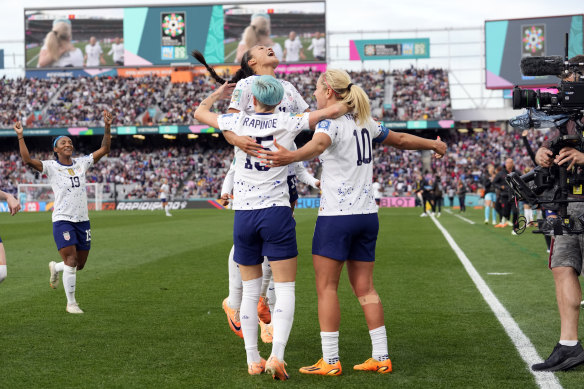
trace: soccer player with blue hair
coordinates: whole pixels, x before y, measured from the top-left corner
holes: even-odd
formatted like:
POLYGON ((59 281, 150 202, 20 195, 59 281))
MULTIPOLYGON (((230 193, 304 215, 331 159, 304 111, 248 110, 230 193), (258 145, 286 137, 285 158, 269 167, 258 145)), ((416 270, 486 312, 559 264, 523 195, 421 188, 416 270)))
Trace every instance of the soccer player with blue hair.
MULTIPOLYGON (((266 371, 276 379, 285 380, 289 378, 285 369, 284 352, 293 322, 295 301, 295 282, 298 252, 296 244, 295 225, 290 206, 287 179, 288 167, 269 168, 262 164, 257 156, 249 155, 237 146, 235 152, 234 200, 232 205, 235 211, 234 230, 234 259, 239 265, 243 286, 243 293, 240 311, 241 327, 245 344, 249 374, 256 375, 266 371), (257 345, 258 304, 262 282, 262 264, 264 255, 268 257, 273 273, 276 298, 276 303, 272 317, 273 331, 272 353, 267 362, 260 357, 257 345)), ((228 89, 227 82, 201 102, 195 113, 195 117, 198 121, 242 137, 250 137, 262 147, 268 149, 274 146, 275 139, 291 148, 295 137, 303 130, 315 127, 318 122, 326 117, 323 111, 303 113, 274 112, 284 95, 284 89, 279 81, 271 76, 256 76, 252 86, 254 113, 250 115, 244 112, 221 115, 211 112, 210 108, 228 89)))

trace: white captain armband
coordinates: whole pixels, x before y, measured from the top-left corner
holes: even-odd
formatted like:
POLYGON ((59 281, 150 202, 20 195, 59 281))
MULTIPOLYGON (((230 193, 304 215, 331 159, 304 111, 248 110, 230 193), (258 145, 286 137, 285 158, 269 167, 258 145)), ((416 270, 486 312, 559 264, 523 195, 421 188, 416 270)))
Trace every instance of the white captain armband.
POLYGON ((381 123, 380 125, 381 129, 381 133, 375 138, 374 137, 373 142, 377 143, 381 143, 386 139, 389 134, 389 129, 388 129, 384 126, 381 123))

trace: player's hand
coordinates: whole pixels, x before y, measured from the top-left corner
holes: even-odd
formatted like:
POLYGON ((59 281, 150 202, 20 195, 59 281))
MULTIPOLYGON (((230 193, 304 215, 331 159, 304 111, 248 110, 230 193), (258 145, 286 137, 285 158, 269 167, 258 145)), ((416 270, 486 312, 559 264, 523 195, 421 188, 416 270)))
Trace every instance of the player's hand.
POLYGON ((228 193, 223 193, 219 199, 218 200, 218 201, 221 205, 225 207, 226 206, 229 204, 230 196, 228 193))
POLYGON ((262 146, 255 141, 255 140, 250 137, 246 136, 238 136, 233 139, 234 146, 238 147, 247 154, 253 156, 257 156, 257 152, 262 149, 262 146))
POLYGON ((22 125, 20 121, 16 121, 13 127, 18 137, 19 136, 23 134, 23 129, 22 125))
POLYGON ((552 151, 548 149, 545 147, 540 147, 537 151, 536 153, 535 160, 538 165, 544 167, 550 167, 554 161, 552 151))
POLYGON ((264 159, 260 162, 264 164, 268 167, 277 167, 289 165, 289 164, 294 162, 294 153, 287 149, 277 143, 276 139, 274 139, 274 146, 279 150, 275 151, 261 149, 258 153, 258 158, 264 159))
POLYGON ((7 194, 6 200, 10 211, 10 213, 13 217, 19 210, 20 212, 21 207, 20 203, 11 195, 7 194))
POLYGON ((315 182, 315 186, 320 189, 321 188, 321 184, 320 180, 318 180, 315 182))
POLYGON ((573 148, 569 147, 566 147, 561 149, 559 153, 556 157, 554 161, 557 165, 561 166, 569 162, 567 169, 570 170, 576 165, 580 165, 584 164, 584 153, 581 152, 573 148))
POLYGON ((225 83, 218 88, 217 88, 213 94, 216 94, 217 97, 218 95, 218 99, 225 99, 230 98, 234 89, 236 85, 236 83, 231 83, 225 82, 225 83))
POLYGON ((433 151, 435 152, 434 156, 438 159, 442 158, 446 152, 447 148, 446 144, 442 141, 441 140, 439 136, 438 136, 434 143, 433 151))
POLYGON ((110 111, 104 110, 103 113, 103 119, 105 124, 107 125, 111 125, 113 121, 113 116, 110 111))

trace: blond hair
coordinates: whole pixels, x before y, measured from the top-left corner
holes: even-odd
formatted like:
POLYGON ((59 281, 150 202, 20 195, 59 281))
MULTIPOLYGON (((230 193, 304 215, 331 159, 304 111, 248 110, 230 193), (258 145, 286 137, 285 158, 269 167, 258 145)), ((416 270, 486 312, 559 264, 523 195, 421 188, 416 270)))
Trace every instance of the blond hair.
POLYGON ((60 48, 65 44, 69 43, 72 39, 72 35, 71 24, 64 22, 59 22, 54 25, 52 30, 46 35, 44 43, 52 63, 56 61, 60 58, 60 48))
POLYGON ((321 84, 326 88, 331 88, 337 99, 348 105, 353 111, 358 124, 360 125, 364 124, 371 119, 371 110, 368 96, 362 88, 356 85, 352 84, 349 74, 346 71, 338 69, 328 69, 321 77, 322 81, 321 84))
POLYGON ((270 20, 262 16, 255 16, 248 27, 243 31, 242 39, 248 49, 258 44, 261 36, 270 37, 270 20))

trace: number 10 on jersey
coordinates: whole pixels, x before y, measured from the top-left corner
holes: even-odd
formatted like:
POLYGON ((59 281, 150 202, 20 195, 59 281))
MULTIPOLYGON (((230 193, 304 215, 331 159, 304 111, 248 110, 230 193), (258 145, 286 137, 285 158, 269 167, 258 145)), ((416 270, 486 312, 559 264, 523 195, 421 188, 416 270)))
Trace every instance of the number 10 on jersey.
POLYGON ((356 128, 353 132, 356 141, 357 153, 357 165, 360 166, 363 164, 367 164, 371 163, 372 158, 371 141, 368 129, 363 128, 360 132, 361 134, 361 145, 359 139, 359 133, 356 128))

